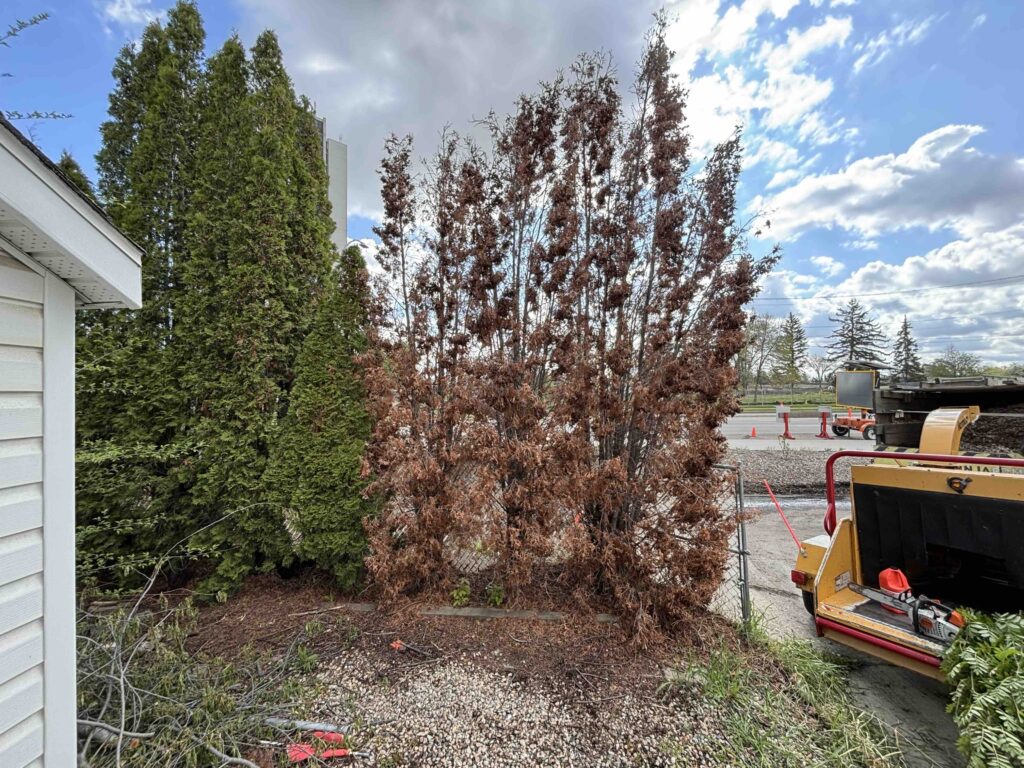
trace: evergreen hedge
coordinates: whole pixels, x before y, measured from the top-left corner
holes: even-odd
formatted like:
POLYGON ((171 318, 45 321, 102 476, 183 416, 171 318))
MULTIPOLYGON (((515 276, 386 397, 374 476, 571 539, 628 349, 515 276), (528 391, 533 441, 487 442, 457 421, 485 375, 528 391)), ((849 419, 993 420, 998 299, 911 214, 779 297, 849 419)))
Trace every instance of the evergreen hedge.
POLYGON ((325 518, 311 524, 298 555, 337 573, 344 583, 352 584, 363 545, 361 485, 351 471, 358 463, 367 426, 350 354, 358 353, 363 293, 357 253, 341 261, 329 238, 333 229, 320 134, 310 103, 294 94, 275 35, 263 32, 248 52, 234 36, 208 59, 204 58, 205 36, 195 2, 181 0, 163 20, 148 24, 139 42, 124 46, 113 68, 115 84, 98 159, 98 197, 115 222, 144 247, 142 309, 83 313, 79 326, 78 415, 78 490, 80 567, 85 585, 132 589, 170 546, 202 528, 168 570, 187 577, 199 560, 209 572, 203 588, 217 593, 233 589, 247 574, 293 563, 297 554, 285 525, 285 510, 312 522, 313 493, 329 492, 329 504, 348 511, 333 521, 346 529, 334 532, 325 518), (320 345, 306 356, 320 365, 324 349, 351 380, 334 388, 340 401, 329 404, 335 423, 327 443, 296 408, 321 394, 302 391, 302 382, 321 380, 299 357, 307 345, 320 345), (306 450, 322 458, 291 477, 298 465, 283 458, 306 450), (341 543, 336 564, 317 539, 333 536, 341 543), (320 335, 306 343, 312 328, 320 335))

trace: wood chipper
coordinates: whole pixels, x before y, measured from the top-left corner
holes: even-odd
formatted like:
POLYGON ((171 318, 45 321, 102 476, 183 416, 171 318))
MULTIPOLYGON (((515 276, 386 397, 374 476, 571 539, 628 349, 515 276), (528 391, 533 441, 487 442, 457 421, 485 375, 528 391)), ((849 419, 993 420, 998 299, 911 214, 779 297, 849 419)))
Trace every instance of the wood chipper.
POLYGON ((1024 458, 959 454, 962 430, 979 417, 979 409, 973 406, 935 409, 924 421, 917 454, 876 451, 838 451, 827 460, 825 533, 802 542, 791 579, 802 591, 806 608, 813 615, 819 635, 899 665, 942 679, 938 668, 944 653, 964 622, 957 608, 965 606, 988 611, 1024 610, 1024 458), (834 472, 836 462, 853 457, 871 458, 873 463, 851 467, 851 517, 837 521, 834 472))

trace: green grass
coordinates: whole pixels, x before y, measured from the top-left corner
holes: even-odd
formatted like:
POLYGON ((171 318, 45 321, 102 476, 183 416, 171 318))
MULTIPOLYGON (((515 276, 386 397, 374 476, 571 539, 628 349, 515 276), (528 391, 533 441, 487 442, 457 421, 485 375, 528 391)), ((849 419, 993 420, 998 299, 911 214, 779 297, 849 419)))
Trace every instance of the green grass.
POLYGON ((780 401, 784 404, 790 405, 794 411, 803 410, 816 411, 819 405, 835 405, 835 393, 826 391, 820 392, 805 392, 790 394, 764 394, 759 395, 756 403, 754 395, 750 394, 740 397, 742 412, 747 413, 774 412, 775 406, 780 401))
POLYGON ((724 710, 722 724, 729 741, 715 757, 724 763, 765 768, 804 768, 809 765, 824 768, 894 768, 905 765, 898 745, 880 720, 854 706, 849 695, 845 668, 838 659, 827 657, 815 650, 808 641, 789 640, 782 642, 771 640, 755 629, 749 648, 733 647, 723 642, 702 658, 694 656, 663 685, 662 695, 695 687, 724 710))

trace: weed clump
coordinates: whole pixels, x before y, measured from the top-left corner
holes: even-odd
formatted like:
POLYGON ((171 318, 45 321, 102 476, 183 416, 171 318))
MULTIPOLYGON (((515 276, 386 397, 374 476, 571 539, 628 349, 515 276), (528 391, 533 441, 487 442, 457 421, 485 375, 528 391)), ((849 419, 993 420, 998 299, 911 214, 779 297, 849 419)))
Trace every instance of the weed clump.
POLYGON ((806 641, 792 640, 781 642, 771 640, 754 629, 749 650, 720 643, 705 657, 690 656, 686 665, 672 672, 660 688, 663 697, 684 689, 694 689, 725 708, 723 726, 729 738, 719 757, 724 763, 777 768, 803 768, 807 766, 893 768, 904 765, 899 746, 878 719, 852 705, 841 661, 822 655, 806 641))

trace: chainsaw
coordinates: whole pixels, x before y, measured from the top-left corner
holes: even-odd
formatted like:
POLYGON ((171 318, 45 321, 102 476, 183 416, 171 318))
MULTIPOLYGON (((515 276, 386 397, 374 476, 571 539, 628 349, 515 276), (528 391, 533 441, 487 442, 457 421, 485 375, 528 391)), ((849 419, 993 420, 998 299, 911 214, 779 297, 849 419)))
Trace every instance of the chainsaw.
POLYGON ((904 615, 909 618, 915 632, 921 635, 945 644, 951 643, 965 623, 963 617, 956 610, 924 596, 914 597, 908 589, 897 595, 891 595, 879 590, 852 583, 848 585, 851 590, 881 605, 892 612, 904 615))

